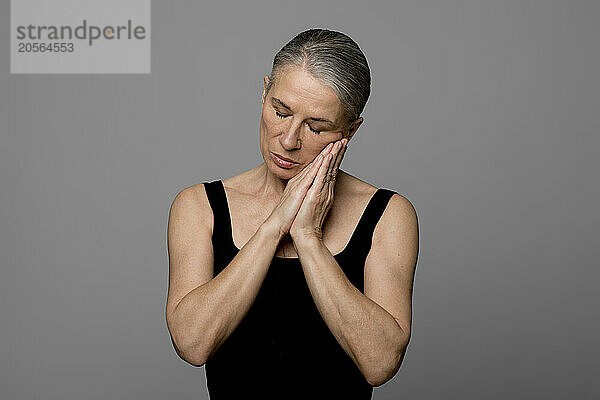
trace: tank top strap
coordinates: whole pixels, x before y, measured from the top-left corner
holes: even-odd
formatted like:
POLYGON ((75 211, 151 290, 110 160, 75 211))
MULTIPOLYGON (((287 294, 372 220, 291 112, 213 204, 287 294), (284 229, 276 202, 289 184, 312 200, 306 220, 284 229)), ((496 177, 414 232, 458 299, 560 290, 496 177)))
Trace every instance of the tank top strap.
POLYGON ((354 260, 364 261, 371 247, 372 243, 373 232, 393 194, 398 194, 394 190, 379 188, 372 196, 359 221, 348 244, 349 252, 351 256, 354 260))
POLYGON ((208 199, 214 215, 213 240, 213 245, 218 246, 227 252, 231 250, 235 247, 233 242, 230 212, 224 187, 221 179, 209 182, 203 182, 208 199))

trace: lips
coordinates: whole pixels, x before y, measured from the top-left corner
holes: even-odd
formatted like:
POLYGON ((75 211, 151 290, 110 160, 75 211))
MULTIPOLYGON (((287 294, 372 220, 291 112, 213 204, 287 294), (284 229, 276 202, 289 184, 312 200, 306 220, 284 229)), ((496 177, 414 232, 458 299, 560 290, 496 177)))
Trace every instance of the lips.
POLYGON ((276 153, 272 153, 275 155, 279 158, 285 161, 291 162, 297 164, 299 163, 295 161, 288 158, 282 156, 276 153))

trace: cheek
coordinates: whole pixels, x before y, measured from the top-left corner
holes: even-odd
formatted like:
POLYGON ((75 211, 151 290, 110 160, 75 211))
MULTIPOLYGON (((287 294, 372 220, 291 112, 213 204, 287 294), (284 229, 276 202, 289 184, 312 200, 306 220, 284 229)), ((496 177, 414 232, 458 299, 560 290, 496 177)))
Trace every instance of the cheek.
POLYGON ((323 149, 327 146, 327 144, 331 142, 330 140, 326 140, 320 139, 317 138, 306 145, 307 150, 309 151, 312 156, 313 159, 320 154, 323 149))
POLYGON ((319 151, 323 150, 326 146, 337 141, 341 139, 341 135, 321 134, 323 135, 318 136, 317 140, 314 140, 318 143, 319 147, 319 151))
POLYGON ((331 143, 334 143, 342 138, 342 134, 332 135, 323 134, 321 135, 314 135, 316 136, 307 147, 308 147, 310 152, 313 156, 313 159, 321 153, 321 151, 331 143))
POLYGON ((265 112, 263 112, 262 116, 262 120, 265 128, 267 131, 267 133, 271 135, 275 135, 278 131, 282 129, 281 124, 282 126, 282 121, 265 112))

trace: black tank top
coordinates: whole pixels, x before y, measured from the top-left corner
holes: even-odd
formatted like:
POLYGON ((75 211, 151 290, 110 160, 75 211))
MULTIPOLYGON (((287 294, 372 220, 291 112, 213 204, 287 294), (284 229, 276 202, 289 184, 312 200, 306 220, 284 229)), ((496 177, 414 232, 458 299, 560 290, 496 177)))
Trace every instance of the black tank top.
MULTIPOLYGON (((356 365, 339 344, 321 316, 311 296, 299 259, 274 256, 262 285, 253 304, 240 324, 205 364, 208 391, 211 400, 252 399, 304 399, 355 399, 359 400, 371 399, 373 388, 365 379, 356 365)), ((364 263, 371 246, 373 231, 394 191, 379 188, 370 199, 346 247, 334 257, 351 283, 364 294, 364 263)), ((218 275, 231 261, 239 251, 233 241, 229 207, 222 181, 218 180, 211 182, 204 182, 206 193, 214 214, 214 226, 212 238, 214 257, 214 276, 218 275)))

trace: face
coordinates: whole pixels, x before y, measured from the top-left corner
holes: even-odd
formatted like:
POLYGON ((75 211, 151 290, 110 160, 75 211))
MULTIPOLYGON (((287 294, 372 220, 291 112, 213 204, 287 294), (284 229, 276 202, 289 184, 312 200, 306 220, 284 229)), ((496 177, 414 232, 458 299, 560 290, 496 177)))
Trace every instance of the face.
POLYGON ((352 129, 346 126, 343 116, 343 108, 333 90, 299 67, 290 67, 282 72, 267 94, 268 77, 265 77, 265 85, 262 98, 262 114, 260 122, 260 146, 263 159, 271 172, 282 179, 290 179, 316 158, 327 144, 352 135, 358 126, 352 129), (296 162, 290 166, 278 163, 275 154, 296 162))

